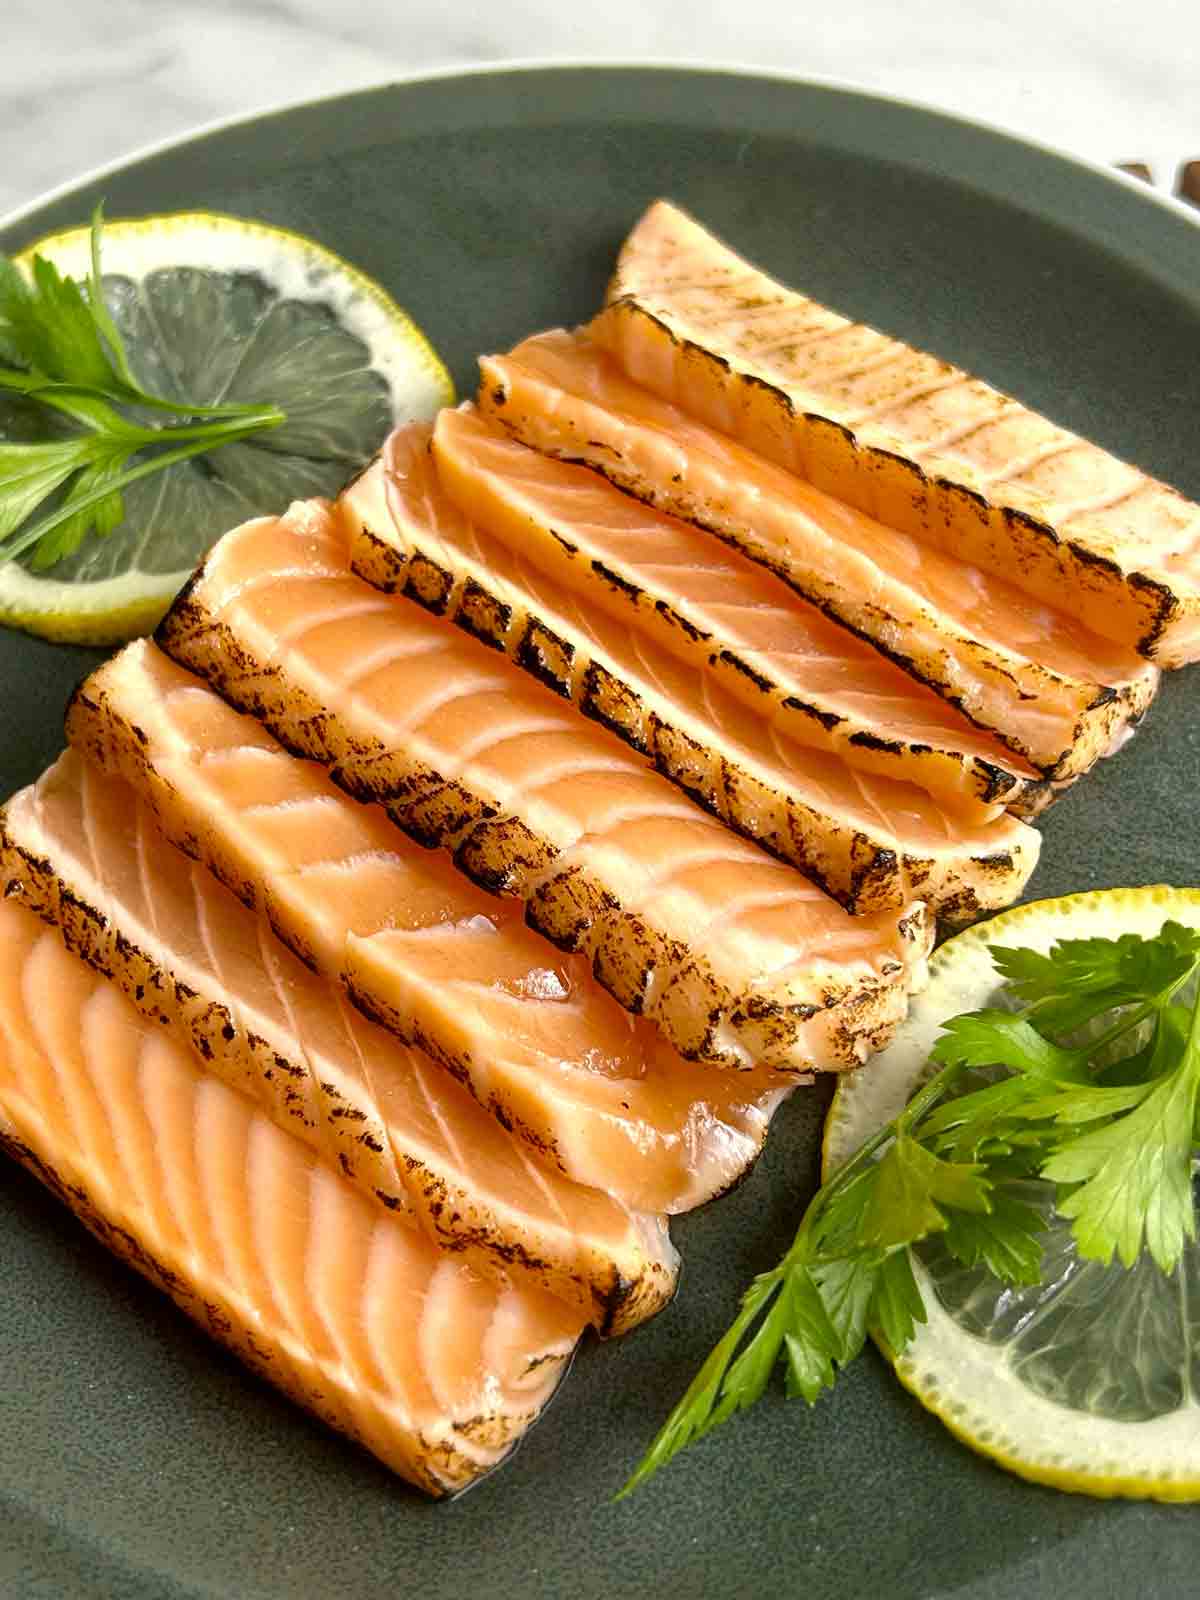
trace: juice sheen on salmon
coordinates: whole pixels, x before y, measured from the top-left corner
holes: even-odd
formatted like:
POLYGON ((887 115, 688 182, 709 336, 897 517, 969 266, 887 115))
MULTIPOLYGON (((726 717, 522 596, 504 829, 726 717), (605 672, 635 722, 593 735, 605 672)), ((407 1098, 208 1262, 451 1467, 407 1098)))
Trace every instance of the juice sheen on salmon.
MULTIPOLYGON (((904 908, 920 897, 939 915, 955 921, 1016 899, 1037 858, 1040 835, 1009 815, 971 823, 948 811, 916 785, 853 768, 833 752, 797 743, 766 719, 756 717, 704 668, 700 672, 628 623, 626 612, 596 605, 589 584, 546 576, 517 544, 503 542, 461 508, 442 488, 427 425, 415 424, 392 433, 379 460, 347 489, 337 506, 351 533, 353 568, 385 592, 401 592, 492 645, 652 760, 656 767, 725 822, 790 861, 855 913, 904 908)), ((464 448, 464 487, 478 486, 477 512, 487 517, 486 490, 508 490, 507 452, 530 453, 510 444, 497 462, 470 452, 473 432, 455 441, 464 448)))
POLYGON ((498 1287, 441 1251, 405 1219, 387 1214, 180 1047, 21 906, 0 904, 0 1145, 44 1182, 110 1250, 129 1262, 252 1369, 426 1492, 440 1497, 465 1488, 504 1459, 554 1392, 582 1328, 579 1314, 545 1292, 498 1287))
POLYGON ((362 800, 380 800, 395 820, 422 843, 450 848, 459 867, 492 891, 524 901, 526 918, 562 948, 586 954, 596 975, 627 1010, 653 1017, 684 1056, 745 1069, 762 1065, 793 1072, 855 1064, 896 1026, 931 943, 932 926, 918 905, 910 916, 851 917, 816 886, 745 842, 684 800, 667 780, 493 651, 406 601, 381 595, 351 574, 346 536, 320 507, 302 506, 280 521, 250 523, 224 538, 159 630, 164 649, 268 724, 283 741, 330 765, 337 782, 362 800))

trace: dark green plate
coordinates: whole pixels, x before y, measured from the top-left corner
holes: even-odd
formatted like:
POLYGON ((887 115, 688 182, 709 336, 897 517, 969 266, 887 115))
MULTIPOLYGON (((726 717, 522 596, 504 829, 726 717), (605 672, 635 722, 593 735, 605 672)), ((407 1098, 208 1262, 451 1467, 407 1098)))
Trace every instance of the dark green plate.
MULTIPOLYGON (((736 1194, 674 1229, 687 1265, 677 1302, 652 1325, 618 1344, 585 1347, 554 1405, 510 1464, 456 1504, 433 1507, 241 1372, 141 1281, 112 1263, 32 1181, 4 1169, 0 1237, 0 1594, 7 1597, 265 1597, 546 1596, 846 1597, 1086 1597, 1195 1591, 1200 1511, 1080 1499, 1029 1486, 974 1458, 914 1403, 870 1353, 813 1412, 776 1394, 619 1507, 609 1499, 731 1311, 747 1274, 774 1261, 813 1182, 822 1095, 800 1092, 785 1111, 763 1162, 736 1194)), ((209 133, 106 174, 25 214, 0 237, 10 251, 52 228, 81 222, 102 195, 110 216, 208 206, 309 232, 386 283, 430 334, 468 392, 475 354, 547 325, 586 317, 598 303, 618 242, 648 199, 669 194, 775 272, 829 302, 955 360, 1200 496, 1200 234, 1183 213, 1099 172, 940 115, 844 90, 745 76, 675 70, 551 69, 436 78, 309 105, 209 133)), ((1197 883, 1200 726, 1190 712, 1195 674, 1175 674, 1133 745, 1050 814, 1035 894, 1156 880, 1197 883)), ((4 788, 29 781, 59 748, 62 704, 87 655, 0 634, 4 788)))

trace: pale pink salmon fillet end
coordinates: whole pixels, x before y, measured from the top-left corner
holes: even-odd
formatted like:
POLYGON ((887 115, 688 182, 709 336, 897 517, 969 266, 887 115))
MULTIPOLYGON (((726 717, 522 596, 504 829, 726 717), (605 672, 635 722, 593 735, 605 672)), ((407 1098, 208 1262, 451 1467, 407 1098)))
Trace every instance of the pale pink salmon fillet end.
MULTIPOLYGON (((704 565, 717 568, 702 531, 715 534, 739 553, 726 559, 747 601, 780 603, 784 585, 800 598, 792 632, 812 607, 821 608, 826 650, 846 628, 890 658, 882 665, 857 639, 852 683, 892 689, 891 703, 874 709, 878 733, 889 734, 888 713, 920 714, 935 693, 951 707, 933 735, 936 746, 966 727, 962 748, 986 769, 1012 757, 979 740, 978 727, 1061 786, 1115 748, 1146 711, 1159 683, 1157 668, 981 569, 871 519, 707 426, 631 380, 610 354, 587 338, 559 330, 524 341, 510 355, 484 358, 479 401, 486 415, 515 438, 553 457, 587 466, 650 507, 673 525, 672 554, 690 551, 702 583, 704 565), (902 695, 906 672, 921 681, 906 707, 902 695), (689 524, 689 536, 680 536, 676 519, 689 524)), ((1015 786, 1007 802, 1025 815, 1038 809, 1044 796, 1015 786)), ((894 759, 915 765, 903 748, 894 759)))
POLYGON ((597 976, 626 1009, 652 1017, 684 1056, 723 1065, 804 1073, 853 1065, 887 1038, 905 1012, 908 986, 923 973, 933 922, 919 906, 911 917, 852 918, 817 887, 708 817, 605 730, 591 727, 569 706, 496 653, 409 602, 380 594, 351 574, 347 539, 325 508, 309 501, 276 522, 248 524, 223 538, 158 630, 166 652, 213 683, 227 699, 261 718, 289 747, 329 764, 337 782, 361 799, 384 801, 391 816, 420 842, 450 848, 461 869, 492 891, 524 901, 526 919, 561 947, 587 955, 597 976))
MULTIPOLYGON (((361 1011, 425 1050, 546 1168, 641 1210, 686 1211, 732 1185, 756 1158, 786 1084, 767 1069, 736 1075, 683 1061, 651 1023, 630 1017, 596 984, 581 957, 563 956, 521 922, 518 904, 490 898, 455 871, 447 858, 412 845, 378 807, 361 805, 335 788, 322 766, 290 756, 259 724, 225 704, 211 689, 144 641, 133 644, 85 681, 68 712, 68 737, 100 770, 134 784, 169 838, 205 864, 248 905, 261 909, 288 945, 347 993, 361 1011)), ((673 1285, 669 1251, 645 1221, 645 1240, 614 1282, 611 1270, 599 1278, 608 1315, 627 1319, 656 1310, 673 1285)), ((108 864, 113 849, 93 853, 108 864)))
POLYGON ((552 1395, 582 1329, 580 1314, 545 1293, 496 1286, 438 1250, 416 1228, 374 1206, 299 1140, 283 1132, 246 1098, 211 1075, 22 907, 0 904, 0 1145, 44 1182, 112 1252, 125 1259, 256 1372, 431 1496, 456 1494, 503 1460, 552 1395))
POLYGON ((56 925, 67 947, 115 982, 144 1016, 190 1046, 201 1064, 241 1091, 384 1209, 405 1214, 437 1244, 493 1280, 519 1282, 555 1293, 607 1334, 621 1332, 660 1309, 673 1292, 678 1264, 662 1218, 632 1212, 607 1194, 571 1183, 536 1160, 432 1060, 362 1018, 335 987, 316 977, 277 941, 265 923, 165 841, 127 783, 98 776, 71 753, 8 803, 0 828, 0 870, 6 895, 56 925))
POLYGON ((550 580, 524 555, 495 539, 460 510, 441 489, 430 453, 430 426, 414 424, 394 431, 379 458, 342 496, 338 508, 351 534, 354 570, 386 592, 402 592, 491 644, 634 747, 713 813, 795 865, 854 912, 902 911, 918 897, 948 920, 965 920, 1015 900, 1036 863, 1041 836, 1009 815, 976 825, 948 814, 917 786, 858 771, 828 752, 795 744, 771 724, 754 717, 720 685, 593 604, 590 591, 550 580))
POLYGON ((605 307, 590 329, 638 382, 865 514, 983 568, 1100 634, 1172 667, 1200 657, 1200 508, 1172 489, 961 370, 789 290, 741 258, 679 209, 662 200, 648 208, 622 248, 605 307))

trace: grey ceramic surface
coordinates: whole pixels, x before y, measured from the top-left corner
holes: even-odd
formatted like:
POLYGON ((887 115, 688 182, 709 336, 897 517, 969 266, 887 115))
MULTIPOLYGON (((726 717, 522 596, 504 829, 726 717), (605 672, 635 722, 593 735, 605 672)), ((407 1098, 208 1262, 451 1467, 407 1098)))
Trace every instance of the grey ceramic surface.
MULTIPOLYGON (((630 1504, 608 1499, 731 1312, 746 1276, 777 1258, 813 1181, 822 1095, 800 1093, 784 1111, 763 1161, 735 1195, 674 1227, 687 1265, 675 1305, 628 1340, 582 1349, 570 1380, 513 1461, 458 1503, 432 1507, 241 1372, 141 1281, 115 1265, 29 1180, 6 1167, 0 1179, 0 1597, 380 1599, 405 1594, 618 1600, 647 1594, 843 1600, 858 1596, 1082 1599, 1197 1592, 1200 1510, 1084 1500, 1025 1485, 968 1454, 902 1392, 872 1353, 812 1412, 776 1396, 680 1461, 630 1504)), ((151 157, 45 206, 0 239, 6 250, 84 217, 102 193, 110 216, 210 206, 289 225, 315 236, 384 281, 430 333, 467 391, 475 353, 594 309, 619 240, 649 198, 670 194, 775 272, 838 306, 945 354, 1200 496, 1200 232, 1184 218, 1097 173, 936 115, 837 90, 709 73, 585 69, 506 73, 381 89, 221 131, 151 157)), ((1050 814, 1034 894, 1160 880, 1197 883, 1200 732, 1192 712, 1197 678, 1173 675, 1137 740, 1050 814)), ((59 747, 62 703, 90 657, 0 633, 0 745, 5 789, 32 779, 59 747)))

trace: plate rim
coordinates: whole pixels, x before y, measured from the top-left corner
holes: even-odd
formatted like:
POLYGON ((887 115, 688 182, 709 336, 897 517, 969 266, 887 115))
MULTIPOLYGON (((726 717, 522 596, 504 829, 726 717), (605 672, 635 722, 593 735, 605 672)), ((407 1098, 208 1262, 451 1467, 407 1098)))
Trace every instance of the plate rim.
POLYGON ((1062 162, 1108 182, 1200 230, 1200 208, 1115 167, 1083 156, 1010 127, 942 107, 927 100, 875 88, 847 76, 796 72, 743 61, 721 62, 705 58, 670 58, 540 56, 448 64, 380 78, 316 95, 287 98, 205 121, 137 147, 64 180, 0 216, 0 235, 20 226, 40 210, 135 165, 209 138, 292 113, 371 95, 449 80, 514 77, 567 72, 586 74, 621 72, 649 78, 662 73, 754 80, 854 96, 928 116, 1062 162))

